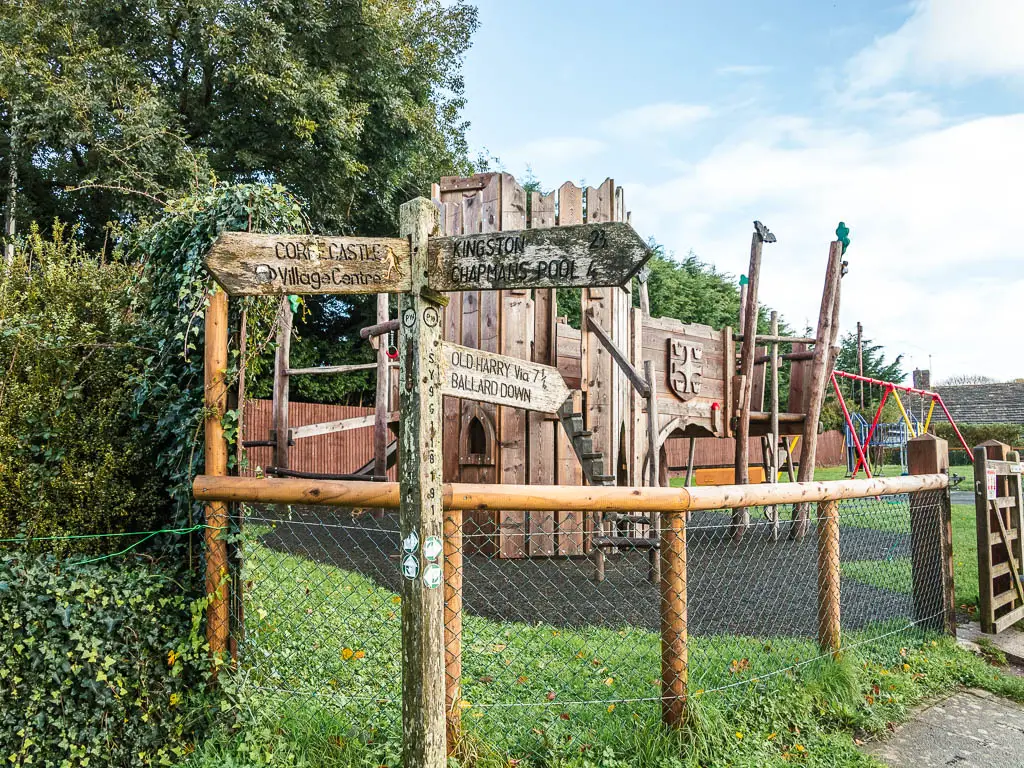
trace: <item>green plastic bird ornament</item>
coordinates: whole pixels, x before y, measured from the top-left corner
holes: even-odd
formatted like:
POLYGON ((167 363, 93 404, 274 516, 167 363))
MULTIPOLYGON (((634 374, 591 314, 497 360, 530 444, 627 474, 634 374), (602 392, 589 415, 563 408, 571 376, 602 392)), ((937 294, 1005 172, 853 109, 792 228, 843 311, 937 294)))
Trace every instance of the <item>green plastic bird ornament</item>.
POLYGON ((843 221, 840 221, 835 231, 837 238, 843 245, 842 253, 845 255, 847 249, 850 243, 849 233, 850 231, 843 221))

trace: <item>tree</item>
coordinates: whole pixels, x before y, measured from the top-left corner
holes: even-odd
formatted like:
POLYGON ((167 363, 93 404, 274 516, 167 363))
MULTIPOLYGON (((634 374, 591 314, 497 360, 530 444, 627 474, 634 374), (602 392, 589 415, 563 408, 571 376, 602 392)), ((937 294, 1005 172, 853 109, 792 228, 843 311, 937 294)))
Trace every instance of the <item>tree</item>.
MULTIPOLYGON (((863 376, 889 382, 900 383, 906 378, 906 374, 903 370, 902 365, 903 355, 899 354, 892 360, 886 359, 884 348, 881 344, 875 344, 872 339, 862 338, 863 376)), ((850 332, 842 336, 840 343, 840 349, 834 369, 851 373, 858 373, 857 334, 850 332)))
POLYGON ((984 375, 964 374, 961 374, 948 377, 941 382, 940 386, 961 386, 966 385, 989 384, 998 383, 995 379, 984 375))
MULTIPOLYGON (((862 338, 863 376, 882 381, 900 383, 907 377, 902 367, 903 355, 899 354, 892 360, 887 359, 883 346, 867 338, 862 338)), ((850 411, 860 412, 871 421, 882 395, 882 388, 846 379, 837 378, 850 411), (861 409, 862 398, 864 405, 861 409)), ((857 335, 853 332, 842 335, 840 342, 840 350, 834 366, 835 370, 858 374, 857 335)), ((842 428, 844 418, 831 386, 827 391, 821 419, 823 430, 842 428)), ((885 411, 882 415, 883 420, 893 421, 899 416, 894 400, 888 400, 885 411)))
MULTIPOLYGON (((469 171, 464 134, 461 63, 477 24, 476 9, 458 0, 287 0, 256 4, 245 0, 20 0, 0 8, 0 143, 7 161, 12 138, 17 140, 18 222, 64 220, 80 226, 90 246, 103 244, 107 222, 132 224, 158 210, 166 199, 207 187, 211 174, 230 182, 276 182, 296 193, 315 232, 383 234, 395 230, 398 204, 425 191, 428 183, 446 173, 469 171)), ((5 161, 0 178, 9 179, 10 164, 5 161)))

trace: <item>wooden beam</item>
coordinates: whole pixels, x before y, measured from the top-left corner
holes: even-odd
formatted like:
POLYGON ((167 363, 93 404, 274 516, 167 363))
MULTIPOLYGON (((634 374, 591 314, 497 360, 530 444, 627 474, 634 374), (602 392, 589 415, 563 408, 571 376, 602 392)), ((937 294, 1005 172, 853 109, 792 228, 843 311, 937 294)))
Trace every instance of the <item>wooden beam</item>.
POLYGON ((399 322, 396 318, 389 320, 384 320, 374 325, 362 328, 359 332, 360 338, 365 340, 370 338, 387 334, 393 331, 397 331, 399 327, 399 322))
POLYGON ((278 467, 289 468, 289 405, 290 389, 288 373, 293 319, 291 305, 287 296, 282 296, 279 303, 273 387, 272 396, 272 427, 276 445, 273 456, 273 464, 278 467))
MULTIPOLYGON (((755 344, 772 343, 788 343, 795 344, 799 343, 808 344, 815 344, 817 340, 812 337, 799 337, 781 336, 776 333, 770 333, 766 335, 757 334, 755 338, 755 344)), ((733 333, 733 341, 743 342, 745 338, 743 333, 733 333)))
MULTIPOLYGON (((352 364, 332 366, 320 366, 308 368, 286 369, 286 375, 290 376, 301 375, 334 374, 346 373, 355 371, 376 369, 379 363, 367 363, 363 364, 352 364)), ((387 296, 387 294, 379 294, 378 296, 382 295, 387 296)))
MULTIPOLYGON (((798 352, 784 353, 778 356, 781 361, 807 361, 813 359, 813 351, 802 351, 798 352)), ((771 354, 766 354, 755 357, 755 366, 771 362, 771 354)))
POLYGON ((438 229, 439 211, 429 200, 420 197, 400 207, 400 234, 410 242, 412 291, 399 297, 399 317, 406 319, 400 341, 399 393, 403 425, 401 429, 398 473, 401 480, 399 527, 404 555, 401 584, 403 765, 443 768, 447 765, 445 695, 445 674, 443 564, 429 558, 425 547, 430 540, 443 541, 442 480, 442 403, 439 358, 441 343, 441 306, 423 296, 429 236, 438 229))
POLYGON ((463 510, 446 510, 444 518, 444 637, 445 659, 445 704, 447 731, 447 751, 450 755, 461 734, 462 621, 463 617, 462 595, 463 591, 463 510))
MULTIPOLYGON (((910 495, 911 564, 915 619, 922 627, 955 635, 956 619, 956 605, 953 584, 953 558, 950 498, 947 492, 910 495)), ((926 434, 908 441, 907 448, 908 471, 912 475, 948 472, 948 444, 946 440, 926 434)))
MULTIPOLYGON (((918 492, 948 487, 948 475, 909 475, 905 476, 796 483, 655 488, 618 486, 497 485, 460 483, 444 484, 441 495, 445 509, 482 510, 490 509, 608 511, 646 512, 653 511, 669 513, 691 510, 714 510, 746 506, 802 503, 918 492)), ((203 475, 194 479, 193 492, 196 500, 280 504, 322 505, 350 508, 380 507, 398 508, 399 484, 362 481, 317 481, 282 478, 219 477, 203 475)))
MULTIPOLYGON (((373 474, 377 477, 387 477, 387 450, 390 436, 388 428, 390 382, 389 377, 389 362, 387 344, 378 342, 376 352, 376 363, 377 373, 375 385, 374 436, 374 467, 373 474)), ((377 294, 376 317, 378 325, 388 322, 390 310, 390 301, 388 293, 377 294)), ((374 514, 378 517, 382 517, 385 510, 381 509, 374 514)))
MULTIPOLYGON (((375 413, 366 416, 352 417, 344 419, 294 427, 291 430, 291 441, 295 440, 374 426, 376 425, 377 417, 375 413)), ((387 423, 399 422, 399 412, 391 412, 386 414, 387 423)))
MULTIPOLYGON (((831 354, 829 346, 833 335, 832 326, 834 315, 833 310, 841 276, 842 244, 839 240, 830 244, 829 255, 822 298, 809 385, 808 407, 801 438, 801 459, 798 472, 798 480, 802 482, 813 480, 816 458, 816 451, 819 421, 827 383, 829 378, 828 371, 831 354)), ((806 532, 809 516, 807 505, 799 505, 793 510, 794 524, 791 528, 791 538, 802 539, 806 532)))
MULTIPOLYGON (((764 241, 760 232, 756 228, 752 236, 743 327, 745 331, 741 348, 739 376, 744 383, 739 397, 735 443, 735 479, 737 484, 749 483, 749 447, 751 396, 753 381, 756 333, 758 314, 758 293, 760 265, 764 241)), ((749 512, 745 509, 735 509, 730 532, 735 542, 741 539, 749 522, 749 512)))
MULTIPOLYGON (((658 397, 657 382, 653 360, 644 360, 644 369, 646 382, 648 387, 647 402, 647 422, 649 486, 657 488, 660 484, 660 445, 659 441, 660 433, 660 420, 658 410, 658 397)), ((660 552, 656 549, 652 549, 649 558, 650 565, 649 578, 652 584, 659 585, 661 578, 661 569, 660 552)), ((660 537, 660 528, 661 524, 659 513, 651 513, 651 535, 656 539, 660 537)))
MULTIPOLYGON (((768 468, 767 482, 775 484, 778 480, 779 458, 779 435, 780 431, 779 412, 779 364, 780 366, 778 343, 773 341, 770 345, 770 408, 771 420, 770 433, 766 442, 768 449, 764 456, 768 468)), ((769 508, 769 514, 772 524, 771 540, 779 540, 780 517, 778 507, 774 505, 769 508)), ((770 316, 770 334, 777 338, 779 325, 778 312, 773 310, 770 316)))
POLYGON ((676 514, 667 517, 660 533, 660 547, 663 563, 660 585, 661 673, 662 720, 664 724, 674 729, 682 728, 686 721, 686 707, 688 676, 687 585, 686 523, 684 515, 676 514))
MULTIPOLYGON (((227 475, 228 446, 221 421, 227 409, 228 395, 225 374, 228 363, 228 296, 223 290, 216 288, 210 296, 205 319, 204 379, 205 421, 205 471, 208 476, 223 477, 227 475)), ((206 592, 210 600, 206 618, 206 635, 212 657, 223 659, 227 649, 229 633, 229 583, 227 544, 229 521, 227 505, 224 500, 212 500, 205 505, 206 592)))
POLYGON ((649 388, 646 381, 632 365, 621 350, 617 346, 608 334, 594 318, 589 313, 586 317, 588 329, 593 332, 596 337, 625 375, 632 385, 642 397, 647 398, 649 394, 649 388))
POLYGON ((839 506, 836 500, 818 502, 818 618, 819 630, 818 639, 821 650, 836 656, 840 649, 841 637, 840 602, 840 549, 839 506))

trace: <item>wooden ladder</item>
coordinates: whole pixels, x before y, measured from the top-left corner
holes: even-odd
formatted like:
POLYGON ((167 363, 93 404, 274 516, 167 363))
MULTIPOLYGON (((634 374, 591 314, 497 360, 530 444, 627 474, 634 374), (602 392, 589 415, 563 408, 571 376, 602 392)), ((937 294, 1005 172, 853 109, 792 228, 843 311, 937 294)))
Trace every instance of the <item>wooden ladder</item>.
MULTIPOLYGON (((601 583, 605 578, 605 550, 632 549, 656 549, 660 546, 657 539, 648 535, 615 535, 614 527, 623 524, 636 526, 643 525, 650 531, 653 524, 651 518, 645 515, 633 515, 613 511, 594 514, 594 531, 603 535, 593 535, 591 542, 595 564, 595 580, 601 583), (613 532, 605 536, 605 523, 613 523, 613 532)), ((606 473, 604 452, 594 450, 592 431, 585 429, 583 413, 574 412, 571 397, 561 407, 558 412, 559 420, 581 465, 583 473, 589 484, 596 486, 616 486, 616 475, 606 473)))

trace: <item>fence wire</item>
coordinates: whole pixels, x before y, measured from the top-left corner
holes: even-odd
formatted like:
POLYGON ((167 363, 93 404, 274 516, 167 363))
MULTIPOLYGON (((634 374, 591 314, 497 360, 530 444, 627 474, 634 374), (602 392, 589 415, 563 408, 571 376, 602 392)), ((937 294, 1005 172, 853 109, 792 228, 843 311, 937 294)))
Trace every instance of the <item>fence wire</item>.
MULTIPOLYGON (((512 756, 579 754, 621 731, 661 720, 660 592, 651 570, 657 551, 642 543, 606 551, 604 581, 595 581, 595 563, 590 556, 498 557, 498 527, 480 531, 467 522, 462 550, 462 728, 467 737, 512 756)), ((246 511, 239 550, 243 621, 233 630, 240 678, 259 702, 286 717, 340 723, 348 734, 401 736, 401 667, 400 540, 397 511, 378 516, 350 510, 281 507, 246 511)), ((686 617, 689 695, 721 697, 727 706, 744 706, 753 688, 761 695, 797 680, 802 668, 825 657, 819 646, 819 528, 813 503, 805 536, 793 537, 792 506, 780 506, 777 530, 770 518, 774 508, 749 508, 750 523, 738 544, 732 537, 731 510, 693 512, 686 526, 686 617)), ((838 503, 842 645, 866 651, 942 630, 942 577, 938 534, 947 492, 929 492, 845 500, 838 503)), ((606 535, 648 536, 646 525, 602 522, 591 518, 557 532, 589 546, 598 524, 606 535)), ((528 515, 519 542, 530 547, 528 515)))

